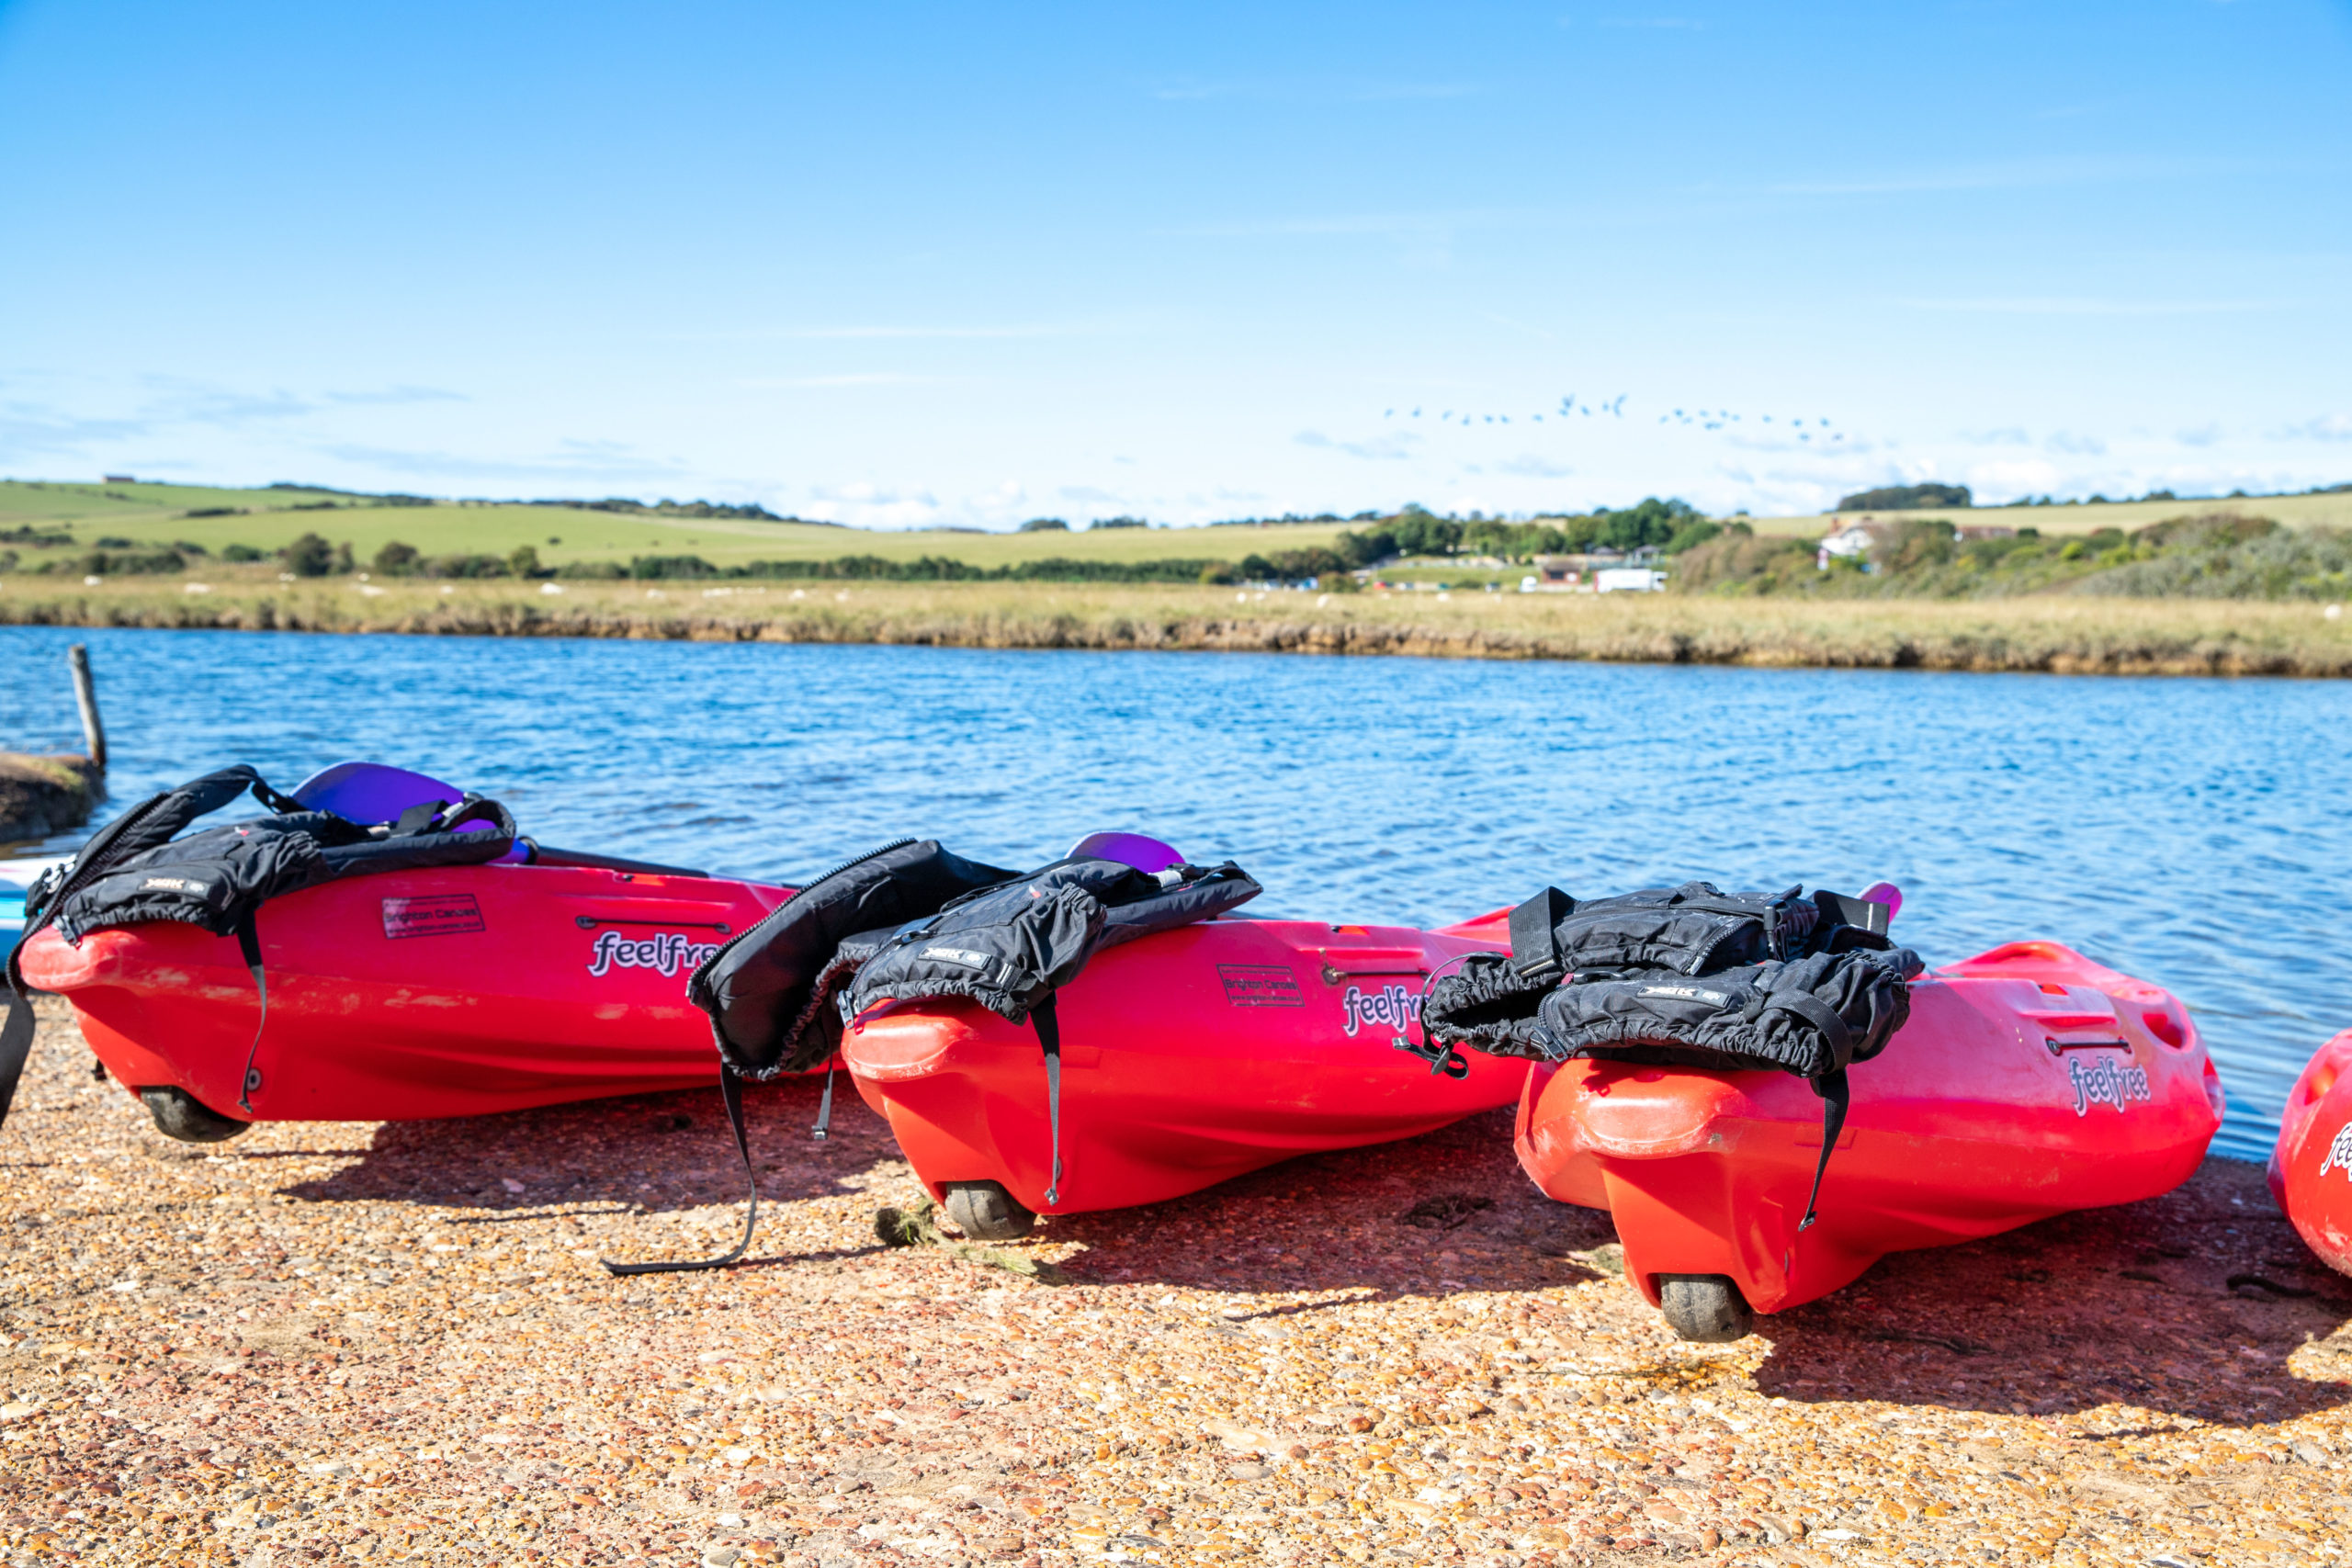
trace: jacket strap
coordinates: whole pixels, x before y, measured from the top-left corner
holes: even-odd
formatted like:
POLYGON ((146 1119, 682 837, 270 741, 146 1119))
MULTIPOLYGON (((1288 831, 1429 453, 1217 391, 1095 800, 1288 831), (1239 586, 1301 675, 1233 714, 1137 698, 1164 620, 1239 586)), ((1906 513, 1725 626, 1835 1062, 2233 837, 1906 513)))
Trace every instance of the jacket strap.
POLYGON ((1853 1058, 1855 1042, 1851 1029, 1835 1010, 1806 991, 1792 991, 1769 995, 1758 1017, 1779 1010, 1797 1014, 1820 1031, 1829 1050, 1835 1071, 1841 1071, 1853 1058))
POLYGON ((1059 1139, 1061 1046, 1056 995, 1050 992, 1031 1009, 1031 1018, 1043 1047, 1047 1089, 1051 1164, 1049 1183, 1044 1198, 1048 1208, 1057 1205, 1063 1171, 1059 1139))
POLYGON ((257 910, 248 910, 238 922, 234 931, 245 964, 254 981, 259 1000, 259 1014, 240 1083, 239 1107, 250 1114, 252 1111, 249 1095, 259 1088, 262 1080, 255 1066, 258 1049, 266 1025, 268 1002, 265 969, 257 934, 257 910))
POLYGON ((1566 974, 1557 945, 1556 926, 1575 908, 1577 901, 1555 887, 1549 886, 1510 911, 1509 924, 1513 970, 1526 980, 1555 979, 1566 974))
POLYGON ((817 1119, 811 1129, 812 1139, 820 1142, 829 1139, 834 1093, 834 1073, 840 1058, 837 1054, 827 1058, 825 1079, 817 1119))
POLYGON ((0 1122, 4 1124, 35 1036, 35 1020, 31 1000, 12 988, 0 989, 0 1122))
POLYGON ((1842 1130, 1850 1104, 1850 1089, 1846 1071, 1842 1068, 1814 1081, 1814 1087, 1823 1101, 1823 1141, 1805 1212, 1797 1228, 1800 1233, 1813 1225, 1817 1218, 1817 1200, 1829 1160, 1842 1130))
POLYGON ((1824 891, 1817 891, 1812 896, 1815 904, 1838 922, 1881 936, 1888 935, 1890 928, 1890 910, 1886 905, 1852 897, 1824 891))
POLYGON ((721 1098, 744 1169, 749 1198, 744 1232, 736 1246, 723 1256, 701 1260, 623 1263, 602 1258, 599 1262, 613 1275, 624 1277, 658 1273, 699 1271, 733 1266, 745 1256, 755 1227, 757 1213, 757 1182, 749 1151, 741 1076, 722 1058, 720 1076, 721 1098))

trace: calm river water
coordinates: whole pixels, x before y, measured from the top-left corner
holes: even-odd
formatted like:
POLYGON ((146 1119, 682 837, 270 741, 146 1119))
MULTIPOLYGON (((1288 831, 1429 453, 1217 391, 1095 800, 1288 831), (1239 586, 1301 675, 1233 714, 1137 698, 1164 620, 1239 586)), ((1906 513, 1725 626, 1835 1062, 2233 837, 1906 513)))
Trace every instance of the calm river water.
POLYGON ((1267 886, 1257 913, 1433 925, 1515 901, 1550 881, 1580 897, 1703 877, 1735 888, 1899 883, 1908 899, 1895 931, 1934 964, 2025 936, 2055 938, 2183 995, 2214 1048, 2232 1102, 2218 1152, 2266 1158, 2287 1088, 2312 1048, 2352 1018, 2345 872, 2352 863, 2352 686, 2338 683, 1734 670, 1255 655, 1041 653, 869 648, 0 628, 0 748, 79 750, 64 649, 89 644, 109 729, 116 807, 228 761, 249 761, 282 787, 345 757, 393 761, 499 797, 538 839, 789 882, 895 836, 926 835, 1001 865, 1042 863, 1092 829, 1130 827, 1172 840, 1196 859, 1233 856, 1267 886))

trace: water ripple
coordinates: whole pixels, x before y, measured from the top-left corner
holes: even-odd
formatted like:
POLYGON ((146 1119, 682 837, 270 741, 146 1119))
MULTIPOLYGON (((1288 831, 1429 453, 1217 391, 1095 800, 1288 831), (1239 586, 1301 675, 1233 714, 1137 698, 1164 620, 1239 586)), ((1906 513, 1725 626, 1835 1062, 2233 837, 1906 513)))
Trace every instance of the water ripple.
POLYGON ((498 795, 537 837, 788 881, 896 835, 923 832, 1000 864, 1042 862, 1091 828, 1131 826, 1250 866, 1268 886, 1267 912, 1428 925, 1517 900, 1546 880, 1586 895, 1703 874, 1728 885, 1857 886, 1884 875, 1907 890, 1902 933, 1936 962, 2023 936, 2052 937, 2179 991, 2211 1040, 2233 1100, 2222 1151, 2265 1156, 2288 1084, 2316 1043, 2352 1018, 2336 981, 2352 971, 2339 886, 2352 840, 2341 803, 2352 776, 2352 688, 2339 683, 2094 679, 1182 654, 1149 655, 0 628, 0 739, 24 749, 77 746, 62 649, 86 640, 103 683, 119 803, 227 761, 252 761, 281 784, 349 755, 395 760, 498 795))

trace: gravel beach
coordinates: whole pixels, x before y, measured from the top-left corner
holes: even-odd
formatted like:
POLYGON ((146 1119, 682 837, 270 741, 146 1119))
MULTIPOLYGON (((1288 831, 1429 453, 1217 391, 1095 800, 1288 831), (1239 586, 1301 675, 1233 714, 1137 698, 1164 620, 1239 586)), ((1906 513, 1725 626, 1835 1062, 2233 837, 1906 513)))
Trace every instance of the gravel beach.
POLYGON ((1055 1220, 1013 1247, 879 1245, 875 1211, 922 1200, 881 1123, 846 1096, 829 1143, 810 1143, 814 1083, 755 1089, 750 1099, 764 1202, 752 1265, 724 1273, 613 1279, 595 1261, 723 1251, 741 1226, 740 1177, 715 1092, 434 1123, 267 1125, 210 1148, 169 1143, 119 1086, 98 1082, 62 1002, 42 998, 40 1038, 0 1145, 0 1548, 12 1562, 1037 1563, 1098 1562, 2324 1563, 2352 1556, 2352 1286, 2304 1256, 2253 1167, 2215 1161, 2165 1200, 2066 1217, 1976 1245, 1888 1258, 1856 1285, 1730 1346, 1682 1346, 1618 1275, 1608 1217, 1544 1201, 1517 1169, 1504 1112, 1407 1144, 1300 1160, 1159 1208, 1055 1220))

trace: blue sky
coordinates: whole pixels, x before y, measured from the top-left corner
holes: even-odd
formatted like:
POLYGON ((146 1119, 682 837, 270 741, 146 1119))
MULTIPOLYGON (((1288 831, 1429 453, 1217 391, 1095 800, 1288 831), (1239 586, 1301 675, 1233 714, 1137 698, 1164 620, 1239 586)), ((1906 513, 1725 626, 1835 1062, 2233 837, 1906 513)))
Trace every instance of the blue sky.
POLYGON ((162 4, 0 0, 0 475, 313 482, 455 494, 707 496, 883 527, 1136 513, 1163 521, 1422 504, 1516 513, 1676 494, 1719 510, 1806 511, 1870 482, 1966 481, 1984 497, 2292 488, 2352 479, 2352 8, 2346 0, 1775 6, 1668 4, 1096 7, 162 4))

